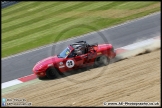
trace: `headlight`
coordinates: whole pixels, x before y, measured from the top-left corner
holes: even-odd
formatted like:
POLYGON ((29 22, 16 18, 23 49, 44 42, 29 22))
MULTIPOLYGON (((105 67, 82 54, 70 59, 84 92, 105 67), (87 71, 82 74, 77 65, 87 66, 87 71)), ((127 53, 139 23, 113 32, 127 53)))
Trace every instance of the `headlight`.
POLYGON ((53 64, 48 64, 48 67, 53 66, 53 64))

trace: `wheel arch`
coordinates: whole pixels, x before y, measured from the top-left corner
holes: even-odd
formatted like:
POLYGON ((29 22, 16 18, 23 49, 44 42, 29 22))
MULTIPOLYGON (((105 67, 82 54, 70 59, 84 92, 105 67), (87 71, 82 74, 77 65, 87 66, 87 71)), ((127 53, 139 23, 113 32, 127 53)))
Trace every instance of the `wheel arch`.
POLYGON ((56 70, 60 72, 58 68, 54 66, 49 66, 49 68, 48 66, 46 70, 53 68, 58 69, 56 70))
POLYGON ((104 54, 100 54, 102 55, 99 55, 95 58, 97 59, 103 56, 105 56, 109 59, 110 59, 108 55, 104 54))
POLYGON ((47 67, 47 69, 45 71, 46 74, 47 70, 54 68, 55 68, 58 73, 60 73, 59 69, 57 67, 53 66, 51 66, 47 67))

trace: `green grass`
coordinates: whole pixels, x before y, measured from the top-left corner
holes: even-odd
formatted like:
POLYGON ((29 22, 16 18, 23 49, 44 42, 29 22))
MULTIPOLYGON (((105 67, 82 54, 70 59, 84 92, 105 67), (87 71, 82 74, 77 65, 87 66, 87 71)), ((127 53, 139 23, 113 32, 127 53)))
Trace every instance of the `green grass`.
POLYGON ((2 57, 5 57, 28 50, 44 45, 48 44, 69 38, 81 35, 90 32, 102 29, 108 27, 133 19, 144 16, 157 11, 160 11, 160 2, 139 2, 135 1, 127 2, 124 1, 120 2, 112 2, 114 1, 108 2, 104 1, 100 2, 53 2, 50 1, 46 2, 21 2, 6 8, 2 9, 1 25, 2 35, 1 40, 2 38, 2 57))

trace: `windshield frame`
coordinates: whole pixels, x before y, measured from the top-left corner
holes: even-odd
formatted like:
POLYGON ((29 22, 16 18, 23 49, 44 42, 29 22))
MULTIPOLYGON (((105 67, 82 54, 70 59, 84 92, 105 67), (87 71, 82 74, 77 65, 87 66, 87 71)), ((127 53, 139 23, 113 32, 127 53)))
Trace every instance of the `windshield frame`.
POLYGON ((66 58, 70 55, 68 54, 72 54, 71 53, 73 49, 72 48, 68 46, 69 47, 67 47, 56 56, 59 58, 66 58), (69 49, 69 53, 67 54, 66 53, 69 49), (62 54, 66 56, 62 56, 59 54, 62 54))

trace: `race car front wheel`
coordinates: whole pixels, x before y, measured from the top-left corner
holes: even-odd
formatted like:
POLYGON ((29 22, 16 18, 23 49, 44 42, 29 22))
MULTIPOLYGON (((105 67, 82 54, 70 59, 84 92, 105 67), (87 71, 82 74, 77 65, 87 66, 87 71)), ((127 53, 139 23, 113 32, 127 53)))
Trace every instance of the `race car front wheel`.
POLYGON ((47 68, 46 75, 49 79, 59 78, 58 77, 60 76, 58 71, 56 71, 58 70, 53 67, 52 67, 48 69, 47 68))

